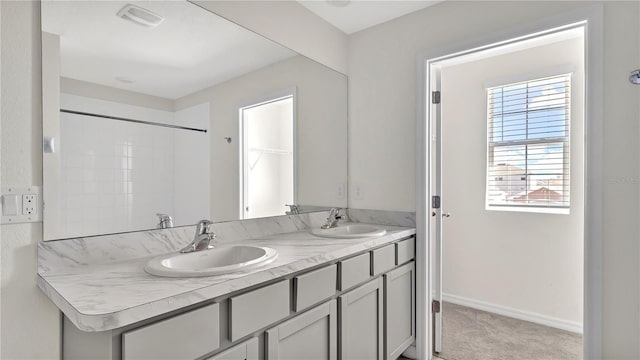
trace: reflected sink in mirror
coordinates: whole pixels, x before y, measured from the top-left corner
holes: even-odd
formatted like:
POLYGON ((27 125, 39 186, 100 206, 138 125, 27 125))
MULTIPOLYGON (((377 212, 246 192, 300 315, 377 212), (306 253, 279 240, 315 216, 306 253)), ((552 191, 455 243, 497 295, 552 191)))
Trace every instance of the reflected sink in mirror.
POLYGON ((311 233, 316 236, 328 238, 346 238, 344 239, 361 238, 378 237, 386 234, 386 229, 375 225, 363 224, 342 224, 337 227, 328 229, 312 229, 311 233))
POLYGON ((237 246, 229 246, 217 247, 213 249, 183 254, 173 254, 160 256, 150 260, 145 266, 144 270, 151 275, 166 277, 201 277, 225 274, 256 268, 272 262, 277 258, 277 254, 276 250, 266 247, 249 246, 239 245, 237 246))

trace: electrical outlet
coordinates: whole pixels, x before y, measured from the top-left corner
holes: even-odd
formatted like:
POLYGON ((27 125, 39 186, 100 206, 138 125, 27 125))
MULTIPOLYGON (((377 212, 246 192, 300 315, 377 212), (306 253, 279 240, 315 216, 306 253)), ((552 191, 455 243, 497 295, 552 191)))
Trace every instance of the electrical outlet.
POLYGON ((23 194, 22 197, 22 215, 33 215, 37 214, 37 194, 23 194))
POLYGON ((338 183, 336 189, 336 199, 344 199, 345 197, 345 187, 343 183, 338 183))
POLYGON ((37 186, 31 186, 27 187, 5 187, 1 188, 2 199, 1 224, 10 224, 34 222, 38 222, 42 221, 42 213, 41 188, 37 186))
POLYGON ((362 200, 363 198, 363 189, 362 185, 358 184, 357 183, 354 187, 354 200, 362 200))

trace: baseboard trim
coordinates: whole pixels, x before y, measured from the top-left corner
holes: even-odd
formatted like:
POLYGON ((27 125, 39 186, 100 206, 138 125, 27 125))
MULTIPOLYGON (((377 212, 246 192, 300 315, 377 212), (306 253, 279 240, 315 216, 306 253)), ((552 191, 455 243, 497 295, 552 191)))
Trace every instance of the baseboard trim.
POLYGON ((417 354, 417 350, 414 342, 414 344, 408 347, 402 354, 403 357, 410 359, 418 359, 417 354))
POLYGON ((443 301, 480 310, 489 312, 517 319, 531 322, 576 333, 583 334, 583 327, 582 323, 573 322, 536 313, 524 311, 499 305, 459 296, 450 294, 443 294, 443 301))

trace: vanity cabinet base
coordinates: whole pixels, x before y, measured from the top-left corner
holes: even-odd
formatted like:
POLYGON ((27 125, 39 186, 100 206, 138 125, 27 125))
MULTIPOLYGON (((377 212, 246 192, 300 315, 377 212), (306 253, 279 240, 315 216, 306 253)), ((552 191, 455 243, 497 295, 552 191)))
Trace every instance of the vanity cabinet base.
POLYGON ((395 360, 415 341, 415 242, 413 237, 361 253, 282 278, 274 283, 259 286, 211 300, 207 303, 166 314, 118 329, 100 332, 85 332, 77 329, 69 319, 64 316, 63 331, 63 360, 196 360, 278 360, 282 359, 309 360, 395 360))
POLYGON ((378 360, 383 360, 383 278, 378 278, 346 293, 339 297, 340 339, 340 360, 359 360, 363 359, 378 360))
POLYGON ((273 328, 266 331, 266 360, 296 360, 300 359, 313 360, 337 360, 337 310, 336 301, 333 300, 303 313, 273 328))
POLYGON ((383 275, 384 281, 385 315, 385 359, 394 360, 398 358, 415 340, 415 262, 412 261, 383 275))
POLYGON ((242 343, 220 353, 206 359, 207 360, 260 360, 259 354, 260 354, 259 342, 259 338, 253 338, 242 343))

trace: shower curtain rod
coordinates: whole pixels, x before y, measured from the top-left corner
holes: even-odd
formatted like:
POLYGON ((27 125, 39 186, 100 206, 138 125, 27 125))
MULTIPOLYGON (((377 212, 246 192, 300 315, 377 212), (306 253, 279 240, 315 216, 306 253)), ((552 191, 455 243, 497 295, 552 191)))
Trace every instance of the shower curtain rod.
POLYGON ((156 126, 172 128, 177 129, 188 130, 207 133, 206 129, 193 128, 175 125, 159 123, 152 122, 125 118, 113 116, 91 113, 72 110, 64 109, 60 109, 60 112, 72 114, 96 117, 114 120, 131 122, 136 123, 156 126))

